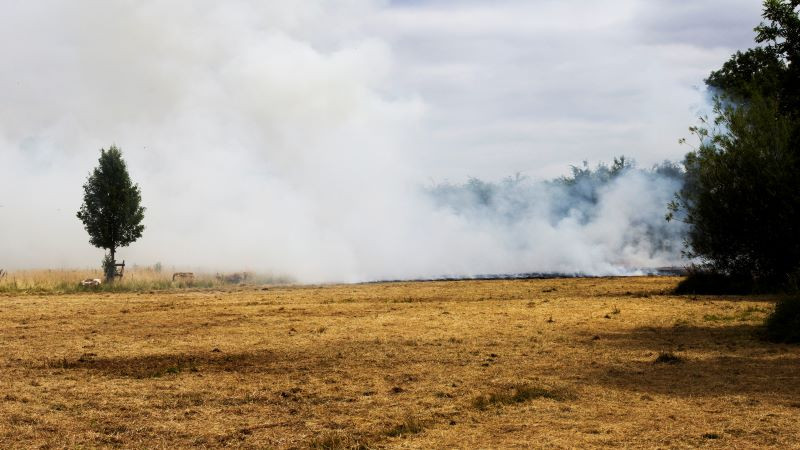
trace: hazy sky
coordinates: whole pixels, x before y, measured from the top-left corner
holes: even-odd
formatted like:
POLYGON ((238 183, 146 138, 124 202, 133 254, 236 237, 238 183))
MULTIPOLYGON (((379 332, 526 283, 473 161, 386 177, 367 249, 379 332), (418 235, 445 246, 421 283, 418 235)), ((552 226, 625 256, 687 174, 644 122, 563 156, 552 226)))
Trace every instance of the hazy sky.
POLYGON ((148 206, 145 238, 122 253, 145 265, 158 261, 184 266, 247 267, 293 273, 304 279, 361 279, 393 273, 389 262, 414 252, 427 255, 416 270, 399 270, 401 274, 448 272, 444 256, 465 245, 448 228, 434 230, 413 192, 421 184, 477 176, 493 180, 519 172, 536 178, 556 176, 583 160, 598 162, 625 153, 647 166, 664 159, 680 159, 686 149, 676 143, 706 103, 701 80, 737 49, 750 46, 761 2, 737 0, 474 1, 373 0, 171 1, 43 0, 5 3, 0 26, 0 267, 93 266, 103 252, 91 248, 74 214, 80 204, 81 184, 96 162, 98 149, 115 143, 121 147, 148 206), (437 249, 430 241, 448 241, 437 249))
POLYGON ((397 66, 392 84, 408 95, 418 95, 427 106, 426 135, 437 143, 435 151, 422 155, 436 171, 456 178, 466 173, 499 177, 515 170, 533 174, 562 173, 566 164, 583 160, 608 160, 611 155, 627 153, 646 165, 665 158, 679 159, 686 150, 676 144, 705 102, 701 81, 736 49, 752 46, 752 28, 759 22, 760 2, 752 0, 681 0, 559 1, 524 0, 487 2, 435 1, 396 1, 366 27, 384 39, 393 51, 397 66))

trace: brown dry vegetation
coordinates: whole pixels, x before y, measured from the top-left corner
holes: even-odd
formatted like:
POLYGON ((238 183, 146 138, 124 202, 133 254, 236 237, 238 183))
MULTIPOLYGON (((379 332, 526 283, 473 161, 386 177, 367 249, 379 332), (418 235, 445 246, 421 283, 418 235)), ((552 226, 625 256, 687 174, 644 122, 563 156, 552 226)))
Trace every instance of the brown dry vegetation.
POLYGON ((304 448, 461 448, 614 446, 635 447, 793 447, 800 441, 800 348, 766 343, 755 337, 760 323, 772 307, 771 298, 681 297, 667 294, 678 278, 631 278, 403 283, 128 293, 88 293, 61 295, 0 294, 0 447, 108 447, 163 448, 185 447, 304 448))
POLYGON ((108 292, 163 290, 181 288, 221 288, 231 284, 240 284, 269 283, 286 284, 291 281, 289 277, 269 274, 257 274, 250 272, 221 273, 194 273, 191 280, 180 279, 173 281, 172 275, 175 271, 167 271, 157 270, 151 267, 134 267, 125 270, 124 276, 112 283, 104 283, 99 286, 81 286, 81 280, 98 278, 102 280, 104 276, 100 269, 70 270, 23 270, 3 273, 0 277, 0 294, 22 294, 39 293, 62 294, 103 291, 108 292))

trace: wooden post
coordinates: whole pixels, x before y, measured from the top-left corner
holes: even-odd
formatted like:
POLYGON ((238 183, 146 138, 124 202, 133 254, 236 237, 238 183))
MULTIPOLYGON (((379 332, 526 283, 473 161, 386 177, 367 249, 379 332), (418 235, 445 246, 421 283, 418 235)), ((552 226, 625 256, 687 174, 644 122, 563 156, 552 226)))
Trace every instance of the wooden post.
POLYGON ((122 278, 124 274, 125 263, 124 259, 122 263, 114 263, 115 269, 114 277, 117 278, 122 278))

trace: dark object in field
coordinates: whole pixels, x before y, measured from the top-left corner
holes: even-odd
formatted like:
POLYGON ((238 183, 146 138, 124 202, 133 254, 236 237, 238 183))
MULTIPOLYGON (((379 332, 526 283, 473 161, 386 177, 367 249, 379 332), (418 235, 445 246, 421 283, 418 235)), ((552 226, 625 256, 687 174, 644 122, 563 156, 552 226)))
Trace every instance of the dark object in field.
POLYGON ((174 273, 172 277, 172 281, 175 282, 176 280, 185 282, 190 283, 194 281, 194 274, 191 272, 177 272, 179 273, 174 273))
POLYGON ((0 269, 0 279, 5 278, 7 274, 7 272, 2 269, 0 269))
POLYGON ((687 277, 678 284, 674 291, 675 294, 682 295, 688 294, 711 295, 727 295, 740 294, 742 295, 751 293, 755 290, 752 280, 745 278, 715 272, 710 270, 695 268, 690 268, 687 273, 687 277))
POLYGON ((563 401, 575 398, 572 393, 563 389, 556 389, 547 387, 531 385, 523 383, 521 384, 513 384, 478 396, 474 398, 472 403, 475 408, 481 410, 485 410, 491 406, 500 406, 521 403, 540 398, 558 401, 563 401))
POLYGON ((224 274, 217 274, 216 279, 226 284, 239 284, 247 281, 250 277, 247 272, 240 272, 242 273, 224 274))
POLYGON ((796 343, 800 343, 800 297, 791 297, 780 301, 776 304, 775 309, 767 318, 765 322, 766 334, 767 339, 773 342, 796 343))
POLYGON ((680 357, 668 352, 663 352, 655 359, 654 363, 676 364, 684 361, 680 357))

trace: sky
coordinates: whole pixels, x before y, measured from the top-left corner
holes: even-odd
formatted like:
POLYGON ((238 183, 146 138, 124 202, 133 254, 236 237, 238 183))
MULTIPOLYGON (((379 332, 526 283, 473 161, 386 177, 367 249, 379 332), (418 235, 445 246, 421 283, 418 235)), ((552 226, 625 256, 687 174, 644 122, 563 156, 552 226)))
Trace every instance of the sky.
MULTIPOLYGON (((224 270, 247 269, 289 274, 302 281, 344 281, 549 268, 547 256, 534 260, 499 237, 508 230, 485 230, 436 210, 419 196, 419 186, 477 178, 496 180, 519 173, 537 180, 561 175, 584 160, 594 163, 625 154, 646 167, 665 159, 679 160, 688 149, 676 143, 709 105, 702 80, 734 51, 752 46, 753 28, 759 22, 760 2, 738 0, 466 1, 444 0, 279 0, 269 1, 46 0, 6 4, 0 23, 0 267, 95 267, 104 252, 93 248, 75 215, 81 200, 81 186, 102 149, 116 143, 123 151, 133 179, 140 185, 147 212, 145 236, 120 254, 130 261, 187 269, 224 270)), ((574 262, 575 270, 608 274, 614 251, 602 251, 591 261, 574 262)), ((606 242, 601 235, 586 245, 606 242)))
POLYGON ((430 133, 442 150, 421 156, 442 173, 455 178, 465 173, 498 177, 515 170, 542 177, 563 172, 567 163, 608 160, 610 155, 627 154, 648 165, 663 159, 680 159, 686 149, 675 145, 706 104, 702 80, 730 56, 733 50, 753 46, 752 28, 759 22, 760 4, 756 1, 656 1, 593 1, 397 2, 398 7, 383 12, 380 26, 403 67, 398 84, 423 97, 428 108, 430 133))

